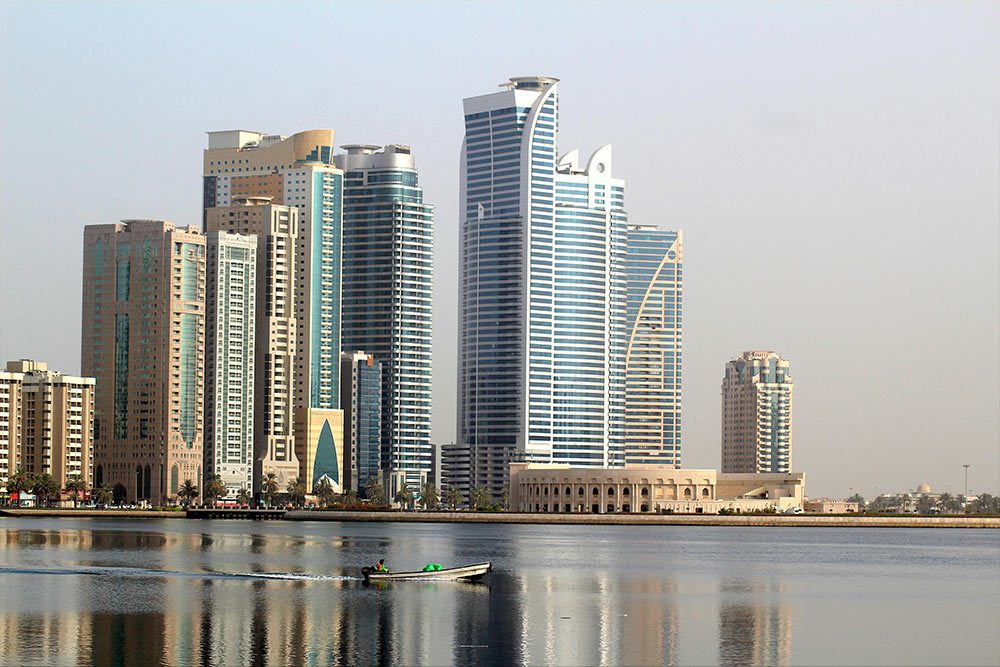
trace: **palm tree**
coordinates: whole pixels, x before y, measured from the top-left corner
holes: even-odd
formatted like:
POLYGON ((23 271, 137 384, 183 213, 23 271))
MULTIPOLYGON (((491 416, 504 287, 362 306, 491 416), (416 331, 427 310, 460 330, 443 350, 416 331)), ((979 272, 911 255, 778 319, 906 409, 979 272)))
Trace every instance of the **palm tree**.
POLYGON ((228 489, 225 483, 222 479, 221 475, 215 474, 205 487, 204 497, 207 504, 214 505, 215 500, 220 497, 224 497, 228 493, 228 489))
POLYGON ((113 495, 112 489, 108 485, 104 485, 99 489, 97 490, 95 499, 98 504, 106 505, 111 502, 113 495))
POLYGON ((366 494, 373 504, 380 505, 384 505, 385 503, 384 491, 382 486, 378 483, 377 478, 373 477, 369 482, 366 488, 366 494))
POLYGON ((424 509, 437 509, 439 502, 439 496, 436 488, 432 481, 428 481, 423 484, 421 488, 420 502, 424 509))
POLYGON ((58 495, 61 487, 57 481, 48 473, 44 473, 34 478, 34 482, 32 486, 32 492, 40 499, 44 499, 47 505, 51 503, 52 497, 58 495))
POLYGON ((286 491, 291 498, 294 504, 301 505, 307 492, 305 483, 299 478, 297 477, 290 480, 289 481, 286 487, 286 491))
POLYGON ((88 483, 79 476, 73 476, 67 481, 66 490, 70 493, 74 503, 74 508, 77 508, 79 495, 88 489, 88 483))
POLYGON ((413 500, 413 494, 409 489, 405 479, 404 479, 394 498, 394 502, 398 503, 405 507, 409 507, 413 500))
POLYGON ((273 472, 267 472, 264 477, 261 484, 261 490, 267 499, 268 507, 272 507, 279 491, 279 487, 276 474, 273 472))
POLYGON ((501 505, 504 510, 509 510, 510 487, 510 483, 508 482, 504 484, 502 489, 501 500, 501 505))
POLYGON ((325 475, 314 486, 313 492, 317 497, 320 503, 325 506, 329 506, 329 504, 334 495, 334 490, 329 480, 325 475))
POLYGON ((449 489, 446 495, 446 503, 454 510, 461 504, 462 500, 461 490, 458 486, 453 485, 449 489))
POLYGON ((199 494, 199 489, 197 485, 193 483, 191 479, 185 479, 178 491, 178 497, 187 501, 189 505, 199 494))
POLYGON ((480 486, 475 489, 472 495, 472 506, 477 510, 489 506, 491 500, 489 492, 486 487, 480 486))
POLYGON ((237 502, 241 505, 249 505, 251 499, 251 495, 249 491, 246 487, 240 489, 237 495, 237 502))
POLYGON ((8 492, 12 494, 17 492, 18 496, 17 505, 19 508, 21 501, 21 494, 30 491, 32 484, 29 474, 22 469, 18 469, 14 474, 9 477, 6 484, 8 492))

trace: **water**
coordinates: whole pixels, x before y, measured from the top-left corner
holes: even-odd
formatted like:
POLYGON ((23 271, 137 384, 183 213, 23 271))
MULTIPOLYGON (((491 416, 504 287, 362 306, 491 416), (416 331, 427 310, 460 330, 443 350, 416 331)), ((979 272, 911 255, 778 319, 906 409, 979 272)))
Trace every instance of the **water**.
POLYGON ((0 519, 0 665, 105 664, 313 665, 336 664, 628 664, 784 664, 797 665, 1000 664, 1000 531, 959 529, 763 528, 655 526, 551 526, 158 520, 27 519, 0 519), (397 582, 365 587, 358 568, 381 557, 395 570, 421 568, 427 561, 451 565, 493 560, 494 570, 483 584, 452 582, 397 582))

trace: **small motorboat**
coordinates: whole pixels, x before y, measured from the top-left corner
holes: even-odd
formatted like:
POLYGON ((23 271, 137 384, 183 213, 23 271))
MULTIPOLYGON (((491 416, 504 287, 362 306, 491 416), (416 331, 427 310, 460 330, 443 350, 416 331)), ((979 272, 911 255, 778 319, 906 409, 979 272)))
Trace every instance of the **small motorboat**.
POLYGON ((480 579, 493 569, 490 562, 482 563, 450 568, 402 572, 376 571, 369 567, 363 567, 362 572, 365 581, 408 580, 428 579, 435 580, 461 580, 472 581, 480 579))

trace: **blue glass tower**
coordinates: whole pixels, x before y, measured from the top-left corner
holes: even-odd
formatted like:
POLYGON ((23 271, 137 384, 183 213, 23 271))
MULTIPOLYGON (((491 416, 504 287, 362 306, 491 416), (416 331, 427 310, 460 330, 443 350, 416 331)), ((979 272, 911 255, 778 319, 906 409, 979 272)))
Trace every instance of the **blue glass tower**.
POLYGON ((654 226, 629 225, 627 235, 626 269, 628 284, 627 313, 628 348, 626 372, 625 449, 626 463, 680 466, 681 449, 682 281, 682 232, 662 229, 654 226))

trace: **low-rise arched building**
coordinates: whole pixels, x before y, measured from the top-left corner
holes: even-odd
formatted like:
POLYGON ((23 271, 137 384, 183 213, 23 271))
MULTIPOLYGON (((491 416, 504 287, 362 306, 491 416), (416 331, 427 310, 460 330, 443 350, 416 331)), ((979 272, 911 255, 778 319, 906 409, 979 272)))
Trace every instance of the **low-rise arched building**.
POLYGON ((510 510, 526 512, 596 513, 699 513, 714 514, 724 509, 745 512, 772 508, 780 512, 792 507, 803 507, 804 473, 743 474, 719 473, 713 469, 677 469, 670 467, 637 465, 620 468, 573 467, 543 464, 513 463, 510 467, 510 510))

